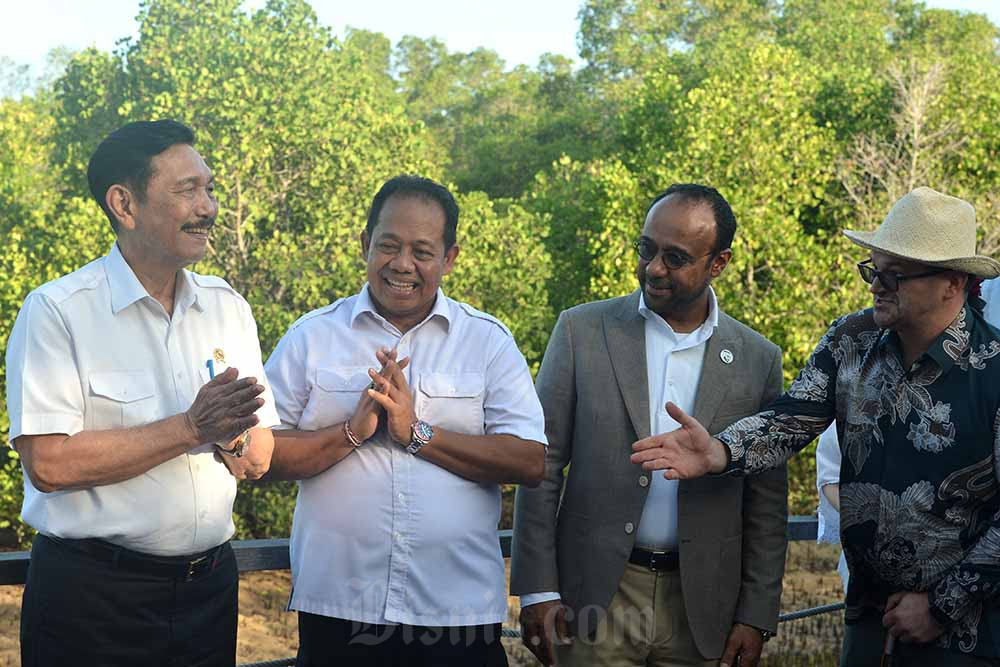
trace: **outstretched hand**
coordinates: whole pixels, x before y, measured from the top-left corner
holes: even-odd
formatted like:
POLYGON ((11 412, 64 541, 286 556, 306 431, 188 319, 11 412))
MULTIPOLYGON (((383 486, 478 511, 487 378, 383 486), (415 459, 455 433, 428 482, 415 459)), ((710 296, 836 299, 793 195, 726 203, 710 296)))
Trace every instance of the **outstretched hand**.
POLYGON ((700 477, 706 474, 722 472, 728 463, 728 453, 726 448, 720 441, 711 437, 705 428, 696 420, 688 415, 674 403, 668 402, 665 407, 670 417, 680 424, 680 428, 667 433, 651 436, 633 444, 632 464, 641 464, 645 471, 664 470, 664 476, 668 479, 688 479, 700 477))

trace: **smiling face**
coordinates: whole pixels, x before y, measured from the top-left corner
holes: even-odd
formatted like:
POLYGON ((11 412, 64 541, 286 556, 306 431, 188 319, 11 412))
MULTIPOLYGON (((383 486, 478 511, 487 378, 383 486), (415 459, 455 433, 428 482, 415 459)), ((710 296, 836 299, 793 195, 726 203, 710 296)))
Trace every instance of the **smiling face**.
POLYGON ((112 203, 113 208, 121 208, 119 235, 119 243, 129 259, 144 267, 153 267, 175 271, 202 259, 206 254, 209 235, 218 214, 218 204, 214 195, 214 184, 212 172, 195 149, 188 144, 175 144, 152 158, 150 165, 152 173, 142 198, 120 185, 109 190, 109 198, 124 196, 129 199, 123 208, 120 202, 112 203))
POLYGON ((647 306, 679 330, 689 330, 691 324, 698 325, 707 316, 708 298, 707 289, 712 279, 720 275, 731 257, 731 250, 714 253, 717 231, 717 226, 712 208, 708 203, 687 201, 675 193, 659 201, 648 213, 641 235, 656 244, 661 251, 650 262, 639 257, 636 273, 647 306), (678 269, 669 269, 663 261, 663 252, 672 252, 689 260, 678 269))
POLYGON ((443 276, 450 272, 459 251, 458 245, 454 245, 446 251, 444 242, 445 212, 438 202, 406 193, 393 195, 384 203, 370 237, 366 232, 362 232, 362 248, 367 266, 367 276, 371 295, 379 313, 404 333, 427 317, 432 309, 443 276))

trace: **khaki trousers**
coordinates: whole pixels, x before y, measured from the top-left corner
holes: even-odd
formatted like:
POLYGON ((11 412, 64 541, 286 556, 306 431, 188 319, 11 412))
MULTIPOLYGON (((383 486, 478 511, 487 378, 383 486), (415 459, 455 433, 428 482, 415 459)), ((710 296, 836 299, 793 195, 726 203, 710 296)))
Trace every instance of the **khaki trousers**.
POLYGON ((556 665, 560 667, 690 667, 716 667, 718 660, 706 660, 698 653, 687 619, 682 597, 679 572, 654 572, 644 567, 628 563, 606 615, 597 625, 593 637, 576 637, 570 646, 554 646, 556 665))

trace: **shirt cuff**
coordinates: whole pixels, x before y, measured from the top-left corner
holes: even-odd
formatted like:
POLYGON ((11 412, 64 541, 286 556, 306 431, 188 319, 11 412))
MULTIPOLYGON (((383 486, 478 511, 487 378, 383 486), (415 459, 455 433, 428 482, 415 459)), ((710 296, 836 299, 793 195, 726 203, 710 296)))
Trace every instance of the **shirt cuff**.
POLYGON ((521 608, 545 602, 562 600, 559 592, 539 592, 537 593, 526 594, 520 596, 520 604, 521 608))
POLYGON ((713 437, 721 442, 725 449, 728 461, 726 467, 715 476, 723 476, 730 475, 741 476, 745 473, 744 466, 744 461, 742 457, 738 459, 733 456, 733 449, 726 435, 726 430, 712 437, 713 437))
POLYGON ((976 601, 972 594, 959 584, 957 578, 954 574, 949 574, 928 591, 928 601, 930 613, 941 626, 947 628, 953 625, 965 615, 976 601))

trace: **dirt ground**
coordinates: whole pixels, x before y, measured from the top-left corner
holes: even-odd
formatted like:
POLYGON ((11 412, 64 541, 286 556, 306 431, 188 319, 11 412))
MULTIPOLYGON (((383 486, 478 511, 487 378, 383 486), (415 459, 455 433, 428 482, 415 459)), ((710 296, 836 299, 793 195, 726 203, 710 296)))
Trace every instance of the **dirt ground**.
MULTIPOLYGON (((251 572, 241 577, 238 647, 238 663, 261 662, 294 656, 297 645, 296 614, 285 611, 289 588, 289 572, 251 572)), ((832 546, 800 542, 791 544, 782 600, 782 611, 786 612, 841 600, 840 583, 835 571, 838 550, 832 546)), ((773 667, 799 665, 836 665, 843 623, 839 614, 827 614, 781 625, 778 637, 766 644, 766 665, 773 667)), ((0 586, 0 667, 15 667, 19 665, 18 648, 18 630, 21 586, 0 586)), ((518 640, 504 640, 512 667, 525 667, 538 664, 518 640)), ((519 610, 517 598, 510 598, 510 627, 516 627, 514 621, 519 610)))

